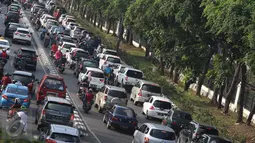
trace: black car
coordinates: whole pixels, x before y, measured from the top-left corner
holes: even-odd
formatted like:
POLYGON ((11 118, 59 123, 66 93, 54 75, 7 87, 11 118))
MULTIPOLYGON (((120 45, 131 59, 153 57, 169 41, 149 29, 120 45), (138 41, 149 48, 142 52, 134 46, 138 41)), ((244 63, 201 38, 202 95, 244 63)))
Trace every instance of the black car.
POLYGON ((6 14, 4 23, 6 26, 9 22, 18 23, 19 23, 20 16, 19 13, 10 11, 6 14))
POLYGON ((63 41, 64 42, 74 43, 74 38, 73 40, 70 36, 59 34, 57 38, 57 41, 59 45, 62 45, 63 41))
POLYGON ((211 126, 209 125, 205 125, 198 123, 194 121, 191 121, 188 125, 183 128, 185 129, 182 129, 179 133, 178 143, 190 143, 196 141, 204 134, 206 134, 218 136, 219 134, 219 132, 216 127, 211 126))
POLYGON ((21 48, 13 53, 15 54, 14 57, 13 63, 14 67, 15 67, 19 66, 16 64, 20 63, 21 60, 25 62, 25 68, 30 67, 34 69, 32 70, 36 70, 37 62, 37 57, 38 57, 35 50, 27 48, 21 48))
POLYGON ((58 124, 72 126, 74 125, 74 106, 67 100, 63 98, 50 96, 47 96, 43 102, 39 105, 36 111, 35 120, 35 124, 38 124, 38 129, 45 127, 53 123, 58 124))
MULTIPOLYGON (((33 73, 28 72, 24 71, 16 71, 12 73, 12 80, 16 81, 20 81, 22 84, 26 86, 33 81, 36 82, 34 81, 38 81, 35 77, 33 73)), ((36 85, 34 83, 34 86, 32 92, 33 93, 34 93, 36 85)))
POLYGON ((99 68, 98 67, 98 63, 90 59, 83 58, 79 58, 81 59, 77 62, 76 63, 74 71, 74 76, 75 74, 77 79, 78 78, 80 71, 86 68, 87 67, 99 68))
POLYGON ((232 142, 224 138, 217 136, 213 135, 203 134, 198 140, 193 143, 232 143, 232 142))
POLYGON ((7 37, 13 37, 13 33, 18 29, 16 28, 25 28, 25 27, 18 23, 14 23, 10 22, 11 23, 8 23, 5 29, 5 33, 4 36, 7 37))

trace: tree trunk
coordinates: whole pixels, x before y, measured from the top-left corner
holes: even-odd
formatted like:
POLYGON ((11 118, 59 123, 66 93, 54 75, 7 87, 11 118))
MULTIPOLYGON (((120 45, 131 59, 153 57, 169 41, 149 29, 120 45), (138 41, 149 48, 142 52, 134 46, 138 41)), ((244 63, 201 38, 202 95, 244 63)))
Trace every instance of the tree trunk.
POLYGON ((211 47, 208 52, 208 56, 205 63, 204 64, 203 72, 202 73, 199 78, 198 85, 197 83, 196 95, 200 96, 201 89, 206 75, 208 71, 210 64, 211 59, 213 54, 213 51, 211 47))
POLYGON ((238 78, 240 70, 241 64, 239 63, 236 68, 235 71, 235 72, 230 88, 226 96, 225 106, 224 107, 223 113, 226 114, 228 113, 229 109, 229 105, 233 96, 235 89, 237 85, 238 78))
POLYGON ((251 110, 246 122, 246 124, 250 126, 251 124, 252 119, 254 114, 255 114, 255 105, 254 103, 252 110, 251 110))
POLYGON ((115 27, 116 23, 117 22, 113 21, 113 31, 112 36, 116 36, 116 33, 117 27, 116 25, 115 27))
POLYGON ((124 33, 123 27, 124 29, 123 22, 123 15, 120 19, 119 28, 118 33, 119 31, 118 35, 118 39, 116 47, 117 54, 119 51, 119 47, 121 42, 123 38, 123 31, 124 33))
POLYGON ((161 75, 164 75, 165 64, 164 60, 162 56, 160 56, 160 71, 161 75))
POLYGON ((112 24, 112 20, 109 20, 108 23, 107 34, 109 34, 111 29, 112 24))
POLYGON ((222 100, 223 96, 226 83, 225 79, 223 82, 223 83, 220 88, 220 91, 218 103, 218 109, 221 109, 222 105, 222 100))
POLYGON ((246 64, 243 63, 241 67, 241 87, 240 91, 239 100, 238 112, 237 123, 241 123, 243 122, 242 118, 243 120, 243 111, 244 105, 245 89, 247 77, 246 72, 247 74, 247 69, 246 64))
POLYGON ((99 14, 99 19, 97 27, 100 28, 100 26, 102 23, 101 24, 102 15, 100 11, 99 14))
POLYGON ((85 18, 86 13, 87 9, 87 5, 86 7, 85 5, 82 17, 85 18))
POLYGON ((133 45, 133 34, 131 30, 130 32, 129 45, 133 45))
POLYGON ((93 22, 94 27, 96 27, 97 18, 97 14, 95 12, 94 20, 94 24, 93 22))
POLYGON ((211 100, 210 99, 210 104, 214 104, 217 105, 217 99, 219 92, 220 88, 219 87, 215 87, 213 96, 211 100))
POLYGON ((126 33, 126 43, 129 43, 131 30, 131 26, 127 26, 126 33))
POLYGON ((149 44, 146 44, 146 45, 145 58, 149 58, 150 47, 149 44))
POLYGON ((173 63, 172 62, 170 69, 169 75, 170 79, 173 79, 173 75, 175 75, 173 73, 175 68, 175 64, 173 63))
POLYGON ((176 66, 174 69, 174 75, 173 79, 174 83, 178 83, 179 75, 179 68, 176 66))

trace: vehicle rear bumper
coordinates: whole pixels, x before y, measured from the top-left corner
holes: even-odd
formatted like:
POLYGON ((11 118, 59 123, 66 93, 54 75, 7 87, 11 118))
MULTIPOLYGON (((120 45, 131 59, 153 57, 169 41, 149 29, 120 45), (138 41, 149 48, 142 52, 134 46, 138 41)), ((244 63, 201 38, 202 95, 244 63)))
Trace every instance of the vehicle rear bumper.
POLYGON ((126 130, 133 131, 137 129, 137 127, 133 125, 129 124, 127 124, 123 123, 123 125, 121 122, 121 124, 113 122, 111 122, 111 126, 115 128, 126 130))
MULTIPOLYGON (((149 111, 151 110, 148 110, 148 116, 159 119, 163 119, 164 115, 159 115, 157 114, 162 112, 158 112, 153 110, 149 111)), ((166 115, 168 114, 166 113, 161 113, 166 115)))
POLYGON ((42 119, 38 124, 38 125, 43 126, 49 126, 51 124, 57 124, 64 125, 72 127, 75 125, 73 124, 75 123, 71 122, 66 123, 68 122, 59 122, 47 121, 44 119, 42 119))

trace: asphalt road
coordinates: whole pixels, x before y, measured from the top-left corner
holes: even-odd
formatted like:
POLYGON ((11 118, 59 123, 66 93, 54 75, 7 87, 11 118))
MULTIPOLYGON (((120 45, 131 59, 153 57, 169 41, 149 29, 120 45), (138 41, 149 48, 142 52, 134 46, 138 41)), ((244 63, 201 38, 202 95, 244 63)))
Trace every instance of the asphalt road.
MULTIPOLYGON (((80 99, 76 95, 79 87, 77 85, 77 80, 74 76, 72 71, 67 66, 65 72, 60 76, 64 77, 71 99, 76 103, 77 107, 76 107, 80 112, 84 119, 87 126, 87 135, 84 140, 88 142, 96 142, 97 138, 103 143, 130 143, 132 140, 132 134, 127 134, 121 131, 111 130, 107 129, 105 125, 102 120, 103 118, 103 114, 97 112, 96 108, 93 107, 89 114, 82 113, 82 103, 80 99), (96 137, 93 137, 93 133, 94 133, 96 137)), ((28 128, 28 134, 32 136, 36 136, 40 133, 36 130, 36 126, 34 123, 34 116, 35 110, 37 106, 33 99, 28 115, 29 115, 28 128)), ((35 74, 36 78, 41 79, 45 75, 45 71, 49 72, 43 63, 46 57, 39 57, 40 62, 38 62, 36 72, 32 72, 35 74)), ((137 117, 139 121, 139 124, 146 122, 154 122, 160 123, 157 121, 148 121, 145 116, 141 114, 141 107, 135 106, 132 102, 128 102, 128 106, 134 109, 137 114, 137 117)), ((16 44, 12 44, 11 48, 12 52, 17 49, 21 47, 38 48, 38 45, 42 45, 41 41, 35 40, 36 43, 33 42, 31 46, 16 44)), ((5 128, 6 122, 6 111, 0 110, 0 124, 1 128, 5 128)), ((12 72, 15 70, 12 66, 12 56, 5 67, 5 71, 12 72)), ((0 34, 4 35, 4 30, 5 26, 3 24, 3 20, 4 16, 0 14, 0 34)), ((29 11, 24 11, 28 18, 30 14, 29 11)), ((33 33, 33 37, 38 36, 37 33, 33 33)), ((50 49, 45 49, 47 54, 49 53, 50 49)), ((49 55, 46 56, 50 59, 49 55)), ((11 40, 8 41, 11 42, 11 40)))

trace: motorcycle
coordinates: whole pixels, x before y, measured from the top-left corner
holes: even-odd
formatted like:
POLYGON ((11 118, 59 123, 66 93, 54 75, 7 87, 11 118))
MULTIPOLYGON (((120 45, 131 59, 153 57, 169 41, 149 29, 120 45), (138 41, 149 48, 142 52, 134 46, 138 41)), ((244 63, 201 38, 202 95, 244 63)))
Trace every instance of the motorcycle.
POLYGON ((16 68, 18 70, 24 70, 26 65, 26 61, 24 59, 20 58, 17 62, 18 63, 13 63, 15 69, 16 68))
POLYGON ((87 103, 84 104, 83 102, 83 108, 85 113, 88 114, 88 113, 91 109, 92 108, 92 104, 89 102, 83 101, 87 103))
POLYGON ((78 95, 80 99, 82 99, 84 95, 85 95, 88 90, 89 84, 87 81, 83 81, 85 82, 80 82, 79 84, 79 88, 78 95))
POLYGON ((55 58, 55 54, 56 52, 51 50, 50 55, 51 58, 55 58))

